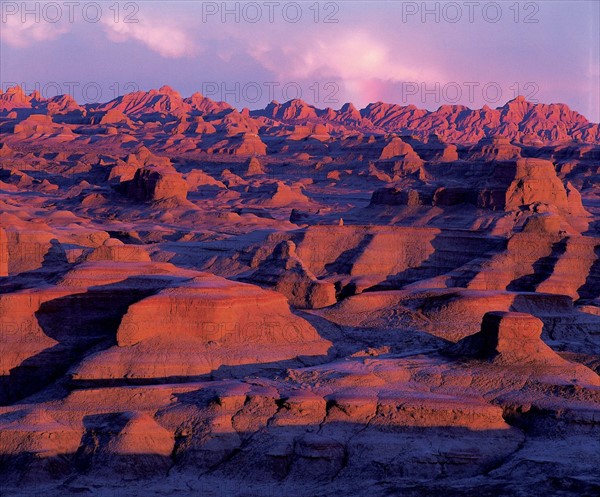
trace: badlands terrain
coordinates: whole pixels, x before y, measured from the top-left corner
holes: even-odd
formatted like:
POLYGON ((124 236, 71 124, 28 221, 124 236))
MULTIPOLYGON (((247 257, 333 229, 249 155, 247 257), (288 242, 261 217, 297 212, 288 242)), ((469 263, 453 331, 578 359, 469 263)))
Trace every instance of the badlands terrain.
POLYGON ((184 98, 169 87, 129 94, 106 103, 81 106, 67 95, 48 99, 11 87, 0 97, 0 496, 328 496, 334 494, 369 496, 598 496, 600 490, 600 127, 563 104, 533 104, 519 97, 496 109, 443 106, 434 112, 379 102, 360 110, 347 103, 338 110, 318 109, 299 100, 270 104, 262 110, 235 109, 197 94, 184 98))

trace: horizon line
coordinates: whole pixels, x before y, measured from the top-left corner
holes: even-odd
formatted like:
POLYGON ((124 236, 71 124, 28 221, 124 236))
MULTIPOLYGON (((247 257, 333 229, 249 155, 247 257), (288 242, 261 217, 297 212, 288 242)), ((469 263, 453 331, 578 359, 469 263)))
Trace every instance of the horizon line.
MULTIPOLYGON (((182 95, 179 91, 164 83, 160 88, 153 88, 146 90, 141 89, 125 93, 109 100, 86 103, 80 103, 74 96, 67 93, 60 94, 50 97, 44 97, 40 94, 42 101, 46 101, 63 97, 69 97, 80 106, 92 110, 94 106, 104 105, 117 100, 136 93, 144 93, 148 94, 154 92, 158 94, 167 95, 171 92, 175 93, 183 100, 189 99, 198 94, 203 98, 219 104, 225 104, 240 113, 247 109, 250 113, 264 110, 271 105, 285 105, 295 101, 301 102, 307 106, 320 111, 332 110, 339 112, 345 105, 351 105, 359 112, 373 105, 380 104, 398 106, 405 109, 412 108, 430 113, 434 113, 445 107, 456 108, 463 108, 470 111, 497 110, 502 109, 511 102, 522 101, 533 106, 562 106, 584 117, 588 123, 600 125, 600 122, 592 121, 579 111, 562 102, 535 102, 527 100, 525 96, 520 94, 513 98, 507 100, 501 105, 494 108, 486 104, 478 108, 472 108, 467 105, 458 103, 442 103, 435 110, 419 107, 414 103, 404 104, 379 100, 371 102, 360 108, 350 101, 342 103, 338 109, 331 107, 318 107, 300 98, 294 98, 281 102, 274 99, 264 106, 252 109, 247 106, 239 107, 233 105, 225 100, 215 100, 197 91, 186 97, 182 95)), ((0 85, 0 97, 10 92, 18 89, 27 97, 31 98, 35 93, 41 93, 37 89, 27 94, 21 85, 8 86, 5 91, 0 85)))

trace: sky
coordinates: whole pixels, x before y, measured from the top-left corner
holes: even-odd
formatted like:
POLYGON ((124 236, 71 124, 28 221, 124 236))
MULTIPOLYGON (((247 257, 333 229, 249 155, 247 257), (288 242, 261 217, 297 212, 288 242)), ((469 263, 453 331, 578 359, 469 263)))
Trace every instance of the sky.
POLYGON ((471 108, 498 107, 519 94, 534 102, 565 103, 594 122, 600 121, 600 0, 583 0, 422 2, 418 1, 258 1, 254 2, 172 1, 75 1, 27 2, 0 0, 0 82, 3 90, 17 82, 29 92, 38 89, 46 97, 68 93, 81 103, 107 101, 133 90, 147 90, 168 85, 186 97, 197 91, 215 100, 224 100, 238 108, 258 109, 274 99, 281 102, 298 97, 315 106, 338 108, 348 101, 360 108, 371 102, 381 101, 435 110, 443 104, 460 104, 471 108))

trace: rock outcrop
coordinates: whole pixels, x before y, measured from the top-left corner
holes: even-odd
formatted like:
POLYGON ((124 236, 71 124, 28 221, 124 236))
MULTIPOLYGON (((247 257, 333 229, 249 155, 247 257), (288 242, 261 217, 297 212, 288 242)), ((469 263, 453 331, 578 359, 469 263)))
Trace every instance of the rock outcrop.
POLYGON ((209 373, 223 366, 234 366, 292 359, 299 356, 324 356, 331 344, 320 337, 315 329, 307 322, 291 313, 283 295, 246 284, 233 282, 207 274, 203 274, 172 288, 168 288, 129 307, 120 324, 116 336, 117 346, 87 359, 72 373, 77 381, 99 380, 103 379, 192 377, 209 373))
POLYGON ((247 162, 245 166, 245 176, 253 176, 265 174, 264 168, 261 163, 257 157, 251 157, 247 162))
POLYGON ((249 205, 254 205, 264 207, 284 207, 296 204, 304 204, 309 202, 308 198, 302 191, 301 186, 295 185, 291 186, 281 181, 270 181, 257 186, 252 186, 247 190, 250 195, 249 205))
POLYGON ((538 375, 553 374, 566 377, 572 382, 596 385, 600 385, 600 377, 592 371, 582 365, 570 362, 562 358, 547 345, 543 341, 541 337, 543 324, 541 320, 529 314, 514 312, 495 311, 486 313, 483 318, 480 332, 476 334, 463 339, 449 349, 451 353, 464 357, 471 357, 489 361, 494 364, 502 366, 531 368, 531 374, 538 375))
POLYGON ((292 306, 299 308, 322 308, 336 303, 336 293, 334 283, 318 280, 297 256, 296 251, 296 245, 291 241, 283 241, 275 249, 272 255, 263 262, 260 267, 245 279, 254 283, 269 287, 285 295, 292 306))
POLYGON ((102 261, 125 262, 150 262, 150 257, 145 249, 141 245, 125 244, 117 239, 109 238, 100 246, 90 252, 85 258, 86 261, 102 261))
POLYGON ((72 135, 72 131, 68 128, 55 123, 50 115, 40 114, 34 114, 14 125, 14 134, 31 135, 37 134, 50 135, 55 133, 72 135))
POLYGON ((172 198, 179 200, 185 200, 187 196, 188 186, 186 182, 181 175, 176 170, 171 167, 165 166, 144 166, 136 171, 132 180, 126 184, 126 191, 128 196, 136 200, 145 201, 157 201, 172 198))

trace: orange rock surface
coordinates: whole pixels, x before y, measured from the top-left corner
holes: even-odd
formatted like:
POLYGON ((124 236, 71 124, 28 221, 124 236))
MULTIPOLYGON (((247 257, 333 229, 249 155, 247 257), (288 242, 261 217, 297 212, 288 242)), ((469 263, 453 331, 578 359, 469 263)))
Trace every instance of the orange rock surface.
POLYGON ((0 471, 2 495, 363 495, 531 495, 598 495, 600 456, 600 138, 598 126, 562 104, 534 104, 519 97, 495 109, 442 105, 436 111, 376 101, 359 110, 350 103, 325 110, 297 99, 252 110, 238 109, 195 92, 190 98, 165 85, 157 90, 137 91, 104 103, 81 105, 68 95, 49 98, 14 87, 0 94, 0 471))

